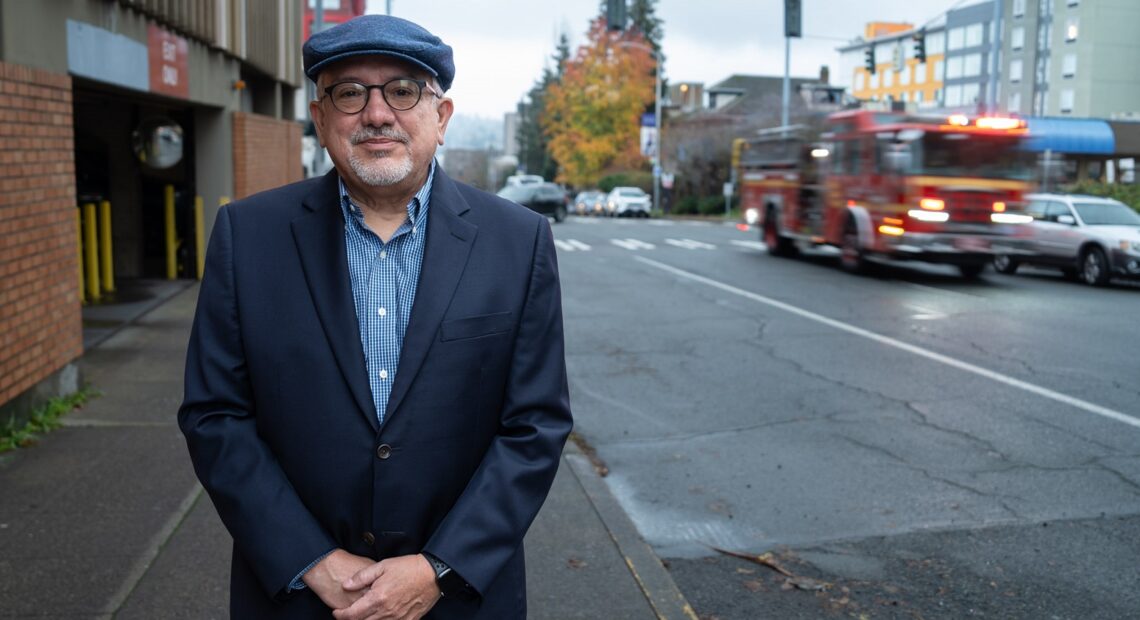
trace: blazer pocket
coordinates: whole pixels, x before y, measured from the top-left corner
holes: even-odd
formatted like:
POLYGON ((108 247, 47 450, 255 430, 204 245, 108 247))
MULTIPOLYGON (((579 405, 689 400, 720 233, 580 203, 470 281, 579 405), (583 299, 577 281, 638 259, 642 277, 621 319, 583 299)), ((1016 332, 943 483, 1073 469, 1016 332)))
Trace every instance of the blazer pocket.
POLYGON ((504 333, 510 330, 512 325, 512 313, 508 311, 498 313, 468 317, 442 322, 440 329, 440 341, 448 341, 474 338, 504 333))

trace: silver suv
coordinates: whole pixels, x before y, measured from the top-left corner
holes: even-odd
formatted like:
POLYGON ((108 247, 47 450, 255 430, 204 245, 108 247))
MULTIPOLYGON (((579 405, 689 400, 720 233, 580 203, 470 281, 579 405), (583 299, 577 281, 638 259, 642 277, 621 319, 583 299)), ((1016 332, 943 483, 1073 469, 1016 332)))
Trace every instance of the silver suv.
POLYGON ((1084 195, 1052 194, 1031 194, 1026 197, 1026 213, 1034 218, 1028 226, 1031 233, 1025 248, 1029 253, 1022 256, 998 255, 994 258, 995 269, 1002 273, 1013 274, 1020 264, 1034 264, 1060 268, 1066 275, 1074 276, 1091 285, 1100 286, 1108 283, 1112 277, 1140 278, 1140 213, 1116 200, 1084 195))

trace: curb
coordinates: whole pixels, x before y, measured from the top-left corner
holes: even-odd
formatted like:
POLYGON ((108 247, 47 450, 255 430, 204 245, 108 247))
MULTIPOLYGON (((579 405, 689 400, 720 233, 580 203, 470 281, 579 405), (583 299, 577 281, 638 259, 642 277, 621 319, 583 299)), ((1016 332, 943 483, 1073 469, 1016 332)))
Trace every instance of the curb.
POLYGON ((574 443, 569 442, 563 458, 571 465, 570 470, 586 493, 587 497, 625 562, 633 577, 659 620, 698 620, 698 617, 660 560, 636 530, 635 526, 618 503, 602 479, 595 472, 591 463, 574 443))

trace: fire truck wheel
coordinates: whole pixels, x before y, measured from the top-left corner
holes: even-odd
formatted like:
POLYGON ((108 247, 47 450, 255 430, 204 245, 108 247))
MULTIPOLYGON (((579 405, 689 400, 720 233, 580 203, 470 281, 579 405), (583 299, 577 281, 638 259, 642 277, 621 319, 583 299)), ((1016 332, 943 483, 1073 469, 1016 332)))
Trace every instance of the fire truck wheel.
POLYGON ((849 273, 864 273, 867 269, 867 262, 864 251, 860 244, 859 239, 857 225, 853 217, 849 216, 846 223, 842 239, 840 262, 842 268, 849 273))
POLYGON ((1086 283, 1093 286, 1102 286, 1108 283, 1110 276, 1107 260, 1105 254, 1100 248, 1093 247, 1085 250, 1082 254, 1080 265, 1080 275, 1082 280, 1086 283))
POLYGON ((993 264, 996 271, 1003 274, 1015 274, 1019 266, 1019 262, 1008 255, 998 254, 993 258, 993 264))
POLYGON ((792 239, 780 235, 775 222, 775 213, 770 211, 764 226, 762 238, 770 255, 780 257, 792 257, 796 255, 797 251, 792 239))
POLYGON ((981 273, 985 270, 986 264, 985 262, 980 262, 976 263, 967 263, 956 265, 963 278, 972 279, 979 277, 981 273))

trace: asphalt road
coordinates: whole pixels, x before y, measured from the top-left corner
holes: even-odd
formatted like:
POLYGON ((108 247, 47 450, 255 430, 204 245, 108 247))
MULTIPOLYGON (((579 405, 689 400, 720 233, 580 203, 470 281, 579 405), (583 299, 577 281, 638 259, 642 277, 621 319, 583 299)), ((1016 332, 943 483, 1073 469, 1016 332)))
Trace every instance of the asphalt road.
POLYGON ((1042 270, 1009 277, 989 271, 976 281, 963 281, 951 267, 882 265, 867 277, 844 274, 826 254, 784 260, 765 255, 756 233, 717 223, 572 218, 554 227, 562 277, 572 400, 579 432, 611 470, 606 481, 645 539, 666 562, 676 581, 702 618, 1140 618, 1140 510, 1140 286, 1126 283, 1097 290, 1042 270), (726 555, 716 549, 749 555, 773 552, 771 565, 726 555))

